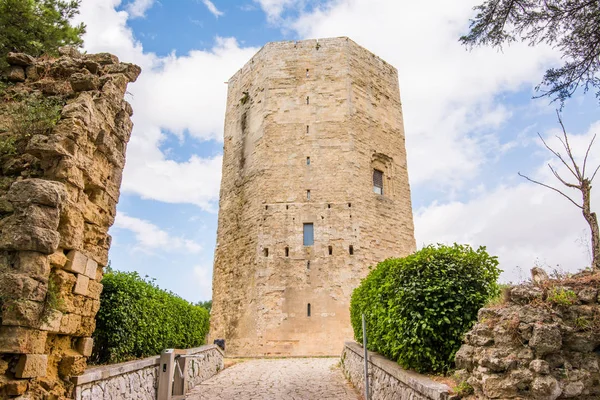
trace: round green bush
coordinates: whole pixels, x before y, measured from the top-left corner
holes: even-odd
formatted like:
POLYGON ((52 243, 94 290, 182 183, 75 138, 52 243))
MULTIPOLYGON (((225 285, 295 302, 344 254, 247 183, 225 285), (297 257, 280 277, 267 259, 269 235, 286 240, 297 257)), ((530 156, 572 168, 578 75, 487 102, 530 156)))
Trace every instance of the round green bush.
POLYGON ((497 294, 498 290, 497 280, 501 271, 498 267, 497 257, 490 256, 483 246, 474 251, 470 246, 456 244, 452 246, 430 245, 407 257, 382 261, 353 292, 351 302, 351 320, 356 341, 362 342, 362 331, 361 314, 365 314, 367 329, 368 349, 379 353, 397 362, 405 368, 421 372, 444 372, 452 367, 455 353, 460 347, 463 336, 476 320, 478 310, 483 307, 489 298, 497 294))
POLYGON ((209 326, 209 313, 205 308, 192 304, 172 293, 161 289, 151 281, 142 279, 136 272, 120 272, 110 271, 103 276, 102 284, 104 285, 100 301, 100 308, 96 318, 96 329, 94 333, 94 350, 91 361, 98 363, 112 363, 159 354, 165 349, 170 348, 184 349, 204 345, 209 326))

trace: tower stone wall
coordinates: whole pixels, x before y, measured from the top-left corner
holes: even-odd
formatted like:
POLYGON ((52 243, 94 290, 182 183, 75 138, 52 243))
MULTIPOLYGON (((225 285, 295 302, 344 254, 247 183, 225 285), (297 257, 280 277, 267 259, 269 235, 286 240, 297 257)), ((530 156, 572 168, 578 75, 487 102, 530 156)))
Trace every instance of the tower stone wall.
POLYGON ((213 309, 211 315, 211 339, 225 338, 228 354, 234 356, 339 355, 345 340, 353 337, 349 316, 350 295, 372 266, 387 258, 407 255, 415 250, 410 192, 408 179, 402 113, 396 69, 347 38, 268 43, 229 81, 224 137, 224 149, 219 218, 213 282, 213 309), (383 171, 383 194, 374 193, 373 170, 383 171), (304 224, 314 224, 314 244, 305 246, 303 236, 304 224))

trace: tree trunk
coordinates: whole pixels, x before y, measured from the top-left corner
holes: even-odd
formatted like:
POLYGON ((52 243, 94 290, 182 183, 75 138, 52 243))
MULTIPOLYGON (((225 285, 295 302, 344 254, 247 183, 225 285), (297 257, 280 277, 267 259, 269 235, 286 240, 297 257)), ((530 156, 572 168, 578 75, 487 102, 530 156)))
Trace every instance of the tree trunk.
POLYGON ((596 269, 600 269, 600 232, 597 217, 595 212, 591 212, 590 202, 591 184, 586 178, 580 187, 583 195, 583 203, 582 212, 591 229, 592 253, 592 266, 596 269))

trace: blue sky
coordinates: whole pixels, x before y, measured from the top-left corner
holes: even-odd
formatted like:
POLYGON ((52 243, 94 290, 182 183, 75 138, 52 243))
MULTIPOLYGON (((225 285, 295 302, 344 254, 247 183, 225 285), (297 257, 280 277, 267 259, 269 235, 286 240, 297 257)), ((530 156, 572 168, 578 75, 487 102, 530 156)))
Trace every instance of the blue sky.
MULTIPOLYGON (((537 132, 556 145, 555 103, 531 97, 546 68, 560 63, 560 54, 550 48, 513 45, 502 52, 484 48, 468 52, 456 40, 466 31, 476 0, 415 2, 402 0, 129 0, 83 0, 79 19, 87 24, 84 49, 89 52, 110 51, 124 61, 138 63, 144 71, 136 83, 130 85, 126 99, 133 105, 135 126, 129 146, 117 219, 110 232, 114 239, 109 258, 114 269, 133 270, 156 279, 157 283, 191 301, 209 300, 216 233, 226 89, 225 81, 268 41, 347 36, 398 68, 406 131, 409 168, 417 244, 460 242, 487 246, 490 253, 499 256, 504 282, 525 279, 533 265, 572 271, 590 264, 585 222, 577 209, 560 196, 518 178, 518 171, 552 183, 546 164, 550 159, 537 138, 537 132)), ((580 155, 594 133, 600 133, 598 102, 592 95, 579 93, 566 104, 563 115, 574 148, 580 155)), ((589 160, 595 167, 600 161, 600 152, 596 145, 589 160)), ((593 196, 593 209, 600 200, 597 190, 593 196)))

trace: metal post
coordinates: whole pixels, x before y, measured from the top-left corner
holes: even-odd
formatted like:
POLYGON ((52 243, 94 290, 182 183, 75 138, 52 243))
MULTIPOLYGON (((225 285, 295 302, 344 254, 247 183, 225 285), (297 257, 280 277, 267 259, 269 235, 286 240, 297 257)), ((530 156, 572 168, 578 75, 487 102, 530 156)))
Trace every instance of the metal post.
POLYGON ((159 372, 158 387, 158 391, 157 396, 158 400, 171 400, 173 392, 173 386, 174 368, 175 354, 173 349, 164 350, 160 357, 159 372))
POLYGON ((369 390, 368 367, 368 357, 367 342, 366 325, 365 316, 363 312, 362 317, 362 331, 363 337, 364 359, 364 371, 365 393, 365 400, 369 400, 369 390))

